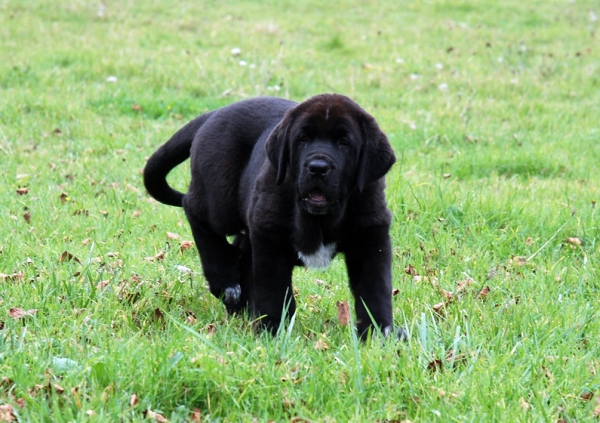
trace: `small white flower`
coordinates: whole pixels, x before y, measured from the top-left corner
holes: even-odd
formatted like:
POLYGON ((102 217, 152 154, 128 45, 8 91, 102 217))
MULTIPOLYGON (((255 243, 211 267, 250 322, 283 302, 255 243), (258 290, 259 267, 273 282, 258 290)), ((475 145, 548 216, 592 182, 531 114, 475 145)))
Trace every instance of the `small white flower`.
POLYGON ((599 21, 598 20, 598 16, 594 11, 590 10, 589 13, 589 15, 590 21, 595 22, 599 21))
POLYGON ((438 87, 439 90, 443 91, 447 91, 448 89, 448 85, 445 83, 441 83, 438 87))
POLYGON ((188 274, 192 272, 191 269, 185 266, 181 265, 177 265, 176 268, 180 273, 188 274))
POLYGON ((249 68, 254 69, 256 68, 256 65, 255 64, 251 64, 250 63, 249 68))
POLYGON ((235 56, 239 56, 241 53, 241 49, 237 47, 235 47, 231 49, 231 55, 235 56))
POLYGON ((400 58, 397 58, 396 61, 396 63, 400 64, 404 64, 404 59, 400 58))
POLYGON ((514 78, 509 81, 513 84, 518 84, 519 80, 516 78, 514 78))
POLYGON ((115 76, 110 76, 106 78, 106 81, 112 83, 114 83, 118 81, 118 78, 115 76))
POLYGON ((500 64, 501 63, 505 60, 504 59, 501 55, 500 58, 499 56, 497 60, 500 64))
POLYGON ((410 123, 409 126, 411 129, 416 130, 417 128, 416 124, 414 123, 410 123))
POLYGON ((416 74, 411 74, 410 77, 412 80, 416 80, 416 79, 420 78, 420 75, 416 74))
POLYGON ((434 66, 439 70, 443 69, 444 66, 442 65, 444 64, 438 63, 434 66))
POLYGON ((247 64, 247 62, 243 60, 240 60, 239 63, 240 66, 246 66, 247 64))

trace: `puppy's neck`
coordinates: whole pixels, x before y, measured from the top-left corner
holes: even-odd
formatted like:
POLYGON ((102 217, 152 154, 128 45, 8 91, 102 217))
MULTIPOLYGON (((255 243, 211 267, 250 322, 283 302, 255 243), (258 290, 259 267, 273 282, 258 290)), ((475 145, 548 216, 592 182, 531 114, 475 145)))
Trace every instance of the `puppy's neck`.
POLYGON ((315 216, 304 216, 300 215, 296 217, 296 225, 294 235, 294 245, 298 253, 298 258, 303 262, 306 267, 314 269, 323 269, 328 267, 337 250, 337 243, 332 239, 325 236, 324 231, 330 232, 331 221, 315 216))
POLYGON ((307 255, 311 255, 317 252, 324 244, 324 239, 320 219, 314 216, 306 216, 298 213, 296 217, 296 223, 293 237, 294 245, 297 251, 307 255))

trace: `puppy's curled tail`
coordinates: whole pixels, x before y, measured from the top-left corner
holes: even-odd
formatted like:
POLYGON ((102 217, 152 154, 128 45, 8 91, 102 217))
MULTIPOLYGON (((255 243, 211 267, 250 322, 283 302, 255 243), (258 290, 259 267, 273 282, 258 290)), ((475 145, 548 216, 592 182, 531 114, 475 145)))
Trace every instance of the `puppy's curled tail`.
POLYGON ((207 113, 198 117, 187 124, 178 131, 148 159, 143 172, 144 184, 149 194, 158 201, 165 204, 173 206, 182 207, 182 202, 184 194, 174 189, 168 185, 166 178, 170 171, 190 157, 190 151, 193 140, 197 130, 201 127, 212 113, 207 113))

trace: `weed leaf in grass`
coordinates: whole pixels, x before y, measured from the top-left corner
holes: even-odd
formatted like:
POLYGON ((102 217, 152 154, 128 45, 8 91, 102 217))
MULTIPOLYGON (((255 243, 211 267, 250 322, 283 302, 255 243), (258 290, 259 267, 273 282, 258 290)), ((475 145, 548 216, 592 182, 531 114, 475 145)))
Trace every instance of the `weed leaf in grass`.
POLYGON ((1 405, 0 406, 0 422, 10 422, 17 421, 16 417, 14 414, 12 405, 8 404, 3 404, 1 405))
POLYGON ((15 282, 24 280, 25 276, 26 275, 22 272, 18 272, 16 273, 8 274, 0 273, 0 282, 4 281, 5 282, 15 282))
POLYGON ((322 334, 314 344, 314 349, 318 351, 325 351, 329 349, 330 348, 329 344, 326 339, 326 335, 322 334))
POLYGON ((156 255, 152 256, 145 257, 145 260, 149 262, 151 262, 162 261, 165 257, 165 252, 163 251, 159 251, 156 255))
POLYGON ((81 260, 69 252, 65 250, 59 257, 58 262, 63 263, 73 261, 77 262, 77 263, 81 264, 81 260))
POLYGON ((190 249, 194 246, 194 242, 192 241, 182 241, 180 244, 180 253, 183 253, 183 251, 190 249))
POLYGON ((600 416, 600 396, 599 394, 596 398, 596 403, 595 407, 593 411, 593 415, 595 418, 599 418, 600 416))
POLYGON ((342 326, 347 326, 350 321, 350 314, 348 301, 338 301, 337 304, 337 308, 338 312, 337 315, 338 323, 342 326))
POLYGON ((64 374, 73 371, 79 370, 81 367, 77 362, 69 358, 61 357, 53 357, 51 366, 53 371, 57 374, 64 374))
POLYGON ((38 313, 37 309, 24 310, 24 309, 14 307, 9 310, 9 316, 16 320, 23 319, 29 317, 34 316, 38 313))
POLYGON ((167 423, 169 422, 167 418, 166 418, 161 414, 150 409, 148 409, 143 413, 145 419, 153 420, 159 423, 167 423))

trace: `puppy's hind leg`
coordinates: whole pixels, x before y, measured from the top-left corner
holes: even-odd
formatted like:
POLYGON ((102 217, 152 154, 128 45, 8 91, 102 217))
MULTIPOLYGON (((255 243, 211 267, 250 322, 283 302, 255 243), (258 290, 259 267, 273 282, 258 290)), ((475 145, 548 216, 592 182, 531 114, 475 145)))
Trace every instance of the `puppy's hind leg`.
POLYGON ((207 223, 203 222, 187 207, 184 200, 184 208, 186 212, 200 257, 204 275, 208 282, 210 291, 214 296, 222 300, 228 310, 238 308, 242 299, 242 289, 240 285, 240 260, 242 252, 238 247, 230 244, 226 237, 215 232, 207 223))
POLYGON ((238 303, 234 306, 227 306, 227 310, 231 315, 247 310, 249 298, 249 293, 252 288, 252 253, 250 240, 248 235, 243 231, 235 236, 233 243, 233 245, 239 248, 241 252, 239 263, 240 269, 239 282, 241 290, 241 295, 238 303))

